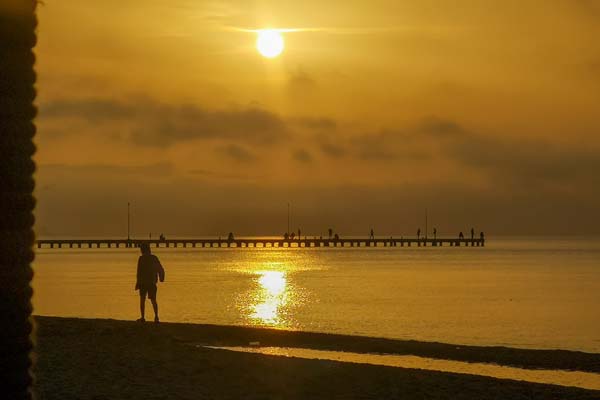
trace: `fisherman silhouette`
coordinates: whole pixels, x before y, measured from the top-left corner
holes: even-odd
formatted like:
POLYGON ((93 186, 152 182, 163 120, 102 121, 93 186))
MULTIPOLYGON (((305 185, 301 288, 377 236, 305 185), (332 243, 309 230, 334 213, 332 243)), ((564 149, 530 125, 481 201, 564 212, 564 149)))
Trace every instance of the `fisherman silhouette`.
POLYGON ((417 239, 420 239, 421 232, 420 227, 417 231, 417 239))
POLYGON ((368 238, 373 239, 374 239, 374 232, 373 228, 371 228, 370 233, 370 237, 368 238))
POLYGON ((228 241, 230 242, 234 240, 234 236, 232 232, 231 231, 228 235, 228 241))
POLYGON ((481 232, 480 235, 480 239, 483 241, 485 237, 484 236, 484 232, 481 232))
POLYGON ((464 235, 462 231, 459 233, 459 239, 464 239, 464 235))
POLYGON ((159 323, 158 306, 156 297, 157 293, 157 281, 164 282, 165 276, 165 272, 159 260, 156 256, 151 254, 150 246, 147 242, 140 245, 141 255, 138 260, 137 271, 137 276, 135 290, 139 290, 140 300, 140 310, 141 318, 136 321, 145 322, 145 305, 146 295, 151 300, 155 316, 154 322, 159 323))
POLYGON ((288 240, 289 239, 289 235, 287 231, 284 235, 284 240, 288 240))
POLYGON ((331 239, 333 234, 333 232, 332 228, 329 228, 328 231, 328 235, 329 239, 331 239))
POLYGON ((338 241, 339 239, 339 235, 336 233, 334 236, 334 240, 338 241))
POLYGON ((470 231, 471 235, 471 240, 475 239, 474 238, 475 232, 474 228, 471 228, 471 233, 470 231))
POLYGON ((435 227, 433 230, 434 240, 438 239, 437 238, 437 230, 435 227))

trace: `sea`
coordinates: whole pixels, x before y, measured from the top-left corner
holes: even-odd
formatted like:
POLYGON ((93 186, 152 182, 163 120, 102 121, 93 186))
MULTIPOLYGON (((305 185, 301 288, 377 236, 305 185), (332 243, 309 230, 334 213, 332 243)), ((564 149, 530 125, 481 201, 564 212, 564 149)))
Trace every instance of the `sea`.
MULTIPOLYGON (((158 301, 161 320, 167 322, 255 326, 283 329, 462 344, 544 349, 564 349, 600 353, 600 238, 544 238, 507 237, 488 239, 485 247, 284 248, 152 248, 166 270, 166 280, 158 285, 158 301)), ((34 265, 34 311, 35 315, 133 320, 139 318, 139 297, 134 289, 139 249, 37 249, 34 265)), ((147 318, 152 319, 152 306, 147 303, 147 318)))

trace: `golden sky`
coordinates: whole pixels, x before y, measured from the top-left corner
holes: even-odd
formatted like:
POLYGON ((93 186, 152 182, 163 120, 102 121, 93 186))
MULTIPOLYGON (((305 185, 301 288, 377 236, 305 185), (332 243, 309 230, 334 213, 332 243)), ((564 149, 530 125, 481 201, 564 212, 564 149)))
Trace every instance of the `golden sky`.
POLYGON ((292 203, 293 225, 310 235, 321 235, 330 226, 342 235, 366 234, 371 227, 380 235, 411 234, 423 225, 425 207, 439 232, 451 235, 474 226, 491 234, 567 234, 600 233, 600 40, 600 0, 509 1, 461 0, 228 1, 53 0, 39 7, 38 80, 38 232, 43 235, 123 235, 127 200, 133 202, 135 234, 206 235, 284 233, 288 200, 292 203), (285 52, 269 60, 256 52, 254 29, 284 28, 285 52))

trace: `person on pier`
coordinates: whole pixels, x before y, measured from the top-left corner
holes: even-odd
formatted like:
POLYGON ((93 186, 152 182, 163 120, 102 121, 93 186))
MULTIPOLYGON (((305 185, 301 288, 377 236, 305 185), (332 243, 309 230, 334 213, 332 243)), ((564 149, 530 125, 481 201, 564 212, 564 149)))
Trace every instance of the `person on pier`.
POLYGON ((420 239, 421 237, 421 232, 420 227, 417 231, 417 239, 420 239))
POLYGON ((157 296, 157 281, 164 282, 165 276, 165 271, 157 256, 151 254, 150 245, 147 243, 142 243, 140 246, 141 255, 138 260, 137 271, 137 277, 135 290, 139 290, 140 300, 140 311, 141 317, 136 321, 145 322, 145 305, 146 295, 151 300, 155 316, 154 320, 157 324, 159 322, 158 307, 156 296, 157 296))
POLYGON ((437 238, 437 230, 435 227, 433 230, 434 240, 438 239, 437 238))
POLYGON ((474 240, 475 231, 474 228, 471 228, 471 233, 470 231, 471 235, 471 240, 474 240))
POLYGON ((484 236, 484 232, 482 232, 484 231, 480 232, 480 240, 483 241, 484 241, 485 237, 484 236))
POLYGON ((459 233, 459 239, 464 239, 464 235, 462 231, 459 233))
POLYGON ((370 233, 369 239, 374 240, 374 232, 373 228, 371 228, 370 233))

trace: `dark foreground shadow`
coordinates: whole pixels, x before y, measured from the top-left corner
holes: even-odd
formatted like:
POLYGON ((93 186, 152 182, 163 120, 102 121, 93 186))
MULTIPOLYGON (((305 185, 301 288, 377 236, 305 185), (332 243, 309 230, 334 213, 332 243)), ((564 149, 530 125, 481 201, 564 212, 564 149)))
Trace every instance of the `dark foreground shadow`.
MULTIPOLYGON (((37 390, 41 399, 166 398, 276 398, 295 399, 318 398, 493 399, 600 399, 600 392, 468 375, 325 361, 282 358, 191 347, 189 343, 203 343, 213 345, 246 345, 252 341, 260 341, 262 345, 303 347, 360 352, 404 350, 401 354, 431 355, 451 345, 396 341, 382 339, 209 325, 167 324, 156 325, 122 321, 36 317, 38 332, 37 390)), ((558 352, 564 356, 570 355, 598 360, 599 355, 571 352, 558 352)), ((496 349, 467 347, 469 354, 479 351, 490 356, 496 349)), ((533 359, 536 351, 505 349, 498 353, 520 352, 533 359)))

